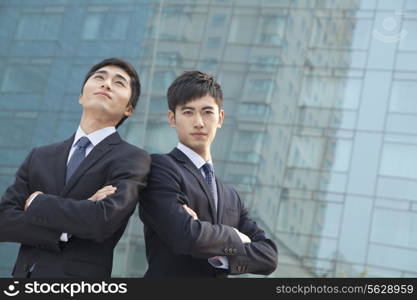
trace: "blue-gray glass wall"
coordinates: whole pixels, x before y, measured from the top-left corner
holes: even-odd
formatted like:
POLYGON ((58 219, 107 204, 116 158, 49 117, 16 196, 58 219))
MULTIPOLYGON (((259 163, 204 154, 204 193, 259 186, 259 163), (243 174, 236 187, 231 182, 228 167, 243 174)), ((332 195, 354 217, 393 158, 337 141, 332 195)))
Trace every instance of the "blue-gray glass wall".
MULTIPOLYGON (((226 120, 213 146, 214 162, 217 175, 236 188, 255 219, 277 243, 279 248, 279 265, 272 277, 417 277, 417 2, 410 0, 387 1, 379 0, 302 0, 296 1, 274 0, 153 0, 98 1, 64 0, 1 0, 0 9, 0 194, 13 182, 15 172, 31 148, 65 139, 76 130, 81 112, 78 99, 83 76, 92 64, 106 57, 115 56, 129 60, 138 68, 143 84, 143 92, 136 113, 118 130, 128 141, 151 152, 169 152, 176 144, 176 135, 166 122, 166 90, 174 78, 185 70, 200 69, 216 75, 224 88, 226 120)), ((113 276, 141 276, 146 269, 142 225, 135 213, 115 250, 113 276)), ((0 243, 0 276, 9 276, 17 253, 17 244, 0 243)))

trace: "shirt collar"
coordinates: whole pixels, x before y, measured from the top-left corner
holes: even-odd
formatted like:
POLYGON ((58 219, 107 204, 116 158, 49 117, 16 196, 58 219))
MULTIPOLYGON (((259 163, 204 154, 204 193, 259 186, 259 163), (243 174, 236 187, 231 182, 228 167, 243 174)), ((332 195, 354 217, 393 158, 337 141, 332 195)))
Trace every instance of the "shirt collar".
POLYGON ((208 160, 207 162, 198 154, 190 148, 179 142, 177 146, 177 148, 187 156, 197 168, 198 169, 199 169, 206 163, 208 163, 212 165, 214 171, 214 167, 212 161, 213 160, 208 160))
POLYGON ((87 135, 81 128, 80 126, 79 126, 76 132, 72 146, 78 141, 81 137, 86 136, 90 141, 93 146, 94 147, 107 137, 117 131, 116 130, 114 126, 113 126, 102 128, 91 133, 87 135))

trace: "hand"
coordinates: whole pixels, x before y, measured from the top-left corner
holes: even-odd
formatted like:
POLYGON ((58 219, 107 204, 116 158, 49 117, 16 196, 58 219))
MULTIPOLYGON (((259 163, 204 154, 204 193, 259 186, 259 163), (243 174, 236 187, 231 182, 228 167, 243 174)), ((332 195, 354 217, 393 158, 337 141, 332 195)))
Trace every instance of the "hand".
POLYGON ((31 202, 37 195, 42 194, 44 193, 40 191, 36 191, 33 193, 26 199, 24 207, 24 211, 26 211, 29 206, 31 202))
POLYGON ((102 200, 116 192, 117 188, 112 186, 113 185, 108 185, 98 190, 94 195, 87 199, 87 200, 94 201, 98 201, 102 200))
POLYGON ((245 243, 251 243, 251 239, 245 234, 241 232, 235 228, 233 228, 239 236, 242 242, 245 243))
POLYGON ((190 208, 186 205, 184 205, 186 204, 182 205, 183 209, 189 214, 192 216, 193 220, 198 220, 198 217, 196 213, 190 208))

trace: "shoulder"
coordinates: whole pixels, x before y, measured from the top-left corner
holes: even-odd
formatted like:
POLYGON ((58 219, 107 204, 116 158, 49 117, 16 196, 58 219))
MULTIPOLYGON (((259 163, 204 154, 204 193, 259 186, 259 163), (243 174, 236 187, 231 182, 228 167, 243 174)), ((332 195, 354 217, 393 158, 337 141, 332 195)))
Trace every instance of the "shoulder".
POLYGON ((73 139, 73 137, 67 138, 69 139, 59 141, 46 145, 35 147, 40 150, 45 150, 54 149, 58 147, 60 147, 68 143, 72 143, 73 139))
POLYGON ((144 149, 140 148, 139 147, 129 143, 124 140, 122 140, 120 144, 119 144, 122 149, 123 147, 123 155, 133 155, 136 157, 141 157, 145 159, 150 160, 150 156, 144 149))
POLYGON ((66 144, 70 145, 71 141, 72 138, 65 140, 46 145, 38 146, 31 149, 30 154, 34 154, 32 155, 39 154, 44 154, 55 153, 57 149, 64 147, 66 144))
POLYGON ((146 151, 139 147, 129 143, 124 140, 123 139, 121 144, 124 149, 124 151, 131 152, 136 154, 138 155, 151 157, 150 156, 146 151))
POLYGON ((173 158, 168 154, 152 154, 151 157, 151 167, 154 169, 160 169, 160 168, 173 170, 177 168, 178 164, 174 158, 173 158))
POLYGON ((174 163, 173 159, 167 154, 151 154, 151 156, 152 162, 159 163, 163 163, 167 164, 174 163))
POLYGON ((158 175, 178 178, 182 177, 182 173, 180 165, 177 161, 175 161, 177 160, 168 154, 152 154, 151 157, 151 176, 155 175, 156 176, 158 175))

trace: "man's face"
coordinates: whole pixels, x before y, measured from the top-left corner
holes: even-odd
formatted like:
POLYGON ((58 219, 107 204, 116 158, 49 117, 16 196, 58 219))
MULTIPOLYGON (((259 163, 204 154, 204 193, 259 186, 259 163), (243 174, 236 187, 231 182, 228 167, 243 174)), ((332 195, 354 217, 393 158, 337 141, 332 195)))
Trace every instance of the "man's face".
POLYGON ((128 104, 132 93, 130 83, 130 78, 124 70, 116 66, 109 65, 99 69, 89 77, 84 86, 83 91, 78 102, 83 106, 83 109, 94 115, 97 119, 116 124, 120 121, 123 116, 130 116, 133 111, 132 105, 128 104))
POLYGON ((168 117, 170 125, 175 128, 180 142, 200 154, 210 149, 210 146, 214 139, 216 134, 217 128, 221 127, 224 117, 224 111, 219 108, 212 96, 207 95, 191 101, 181 106, 177 106, 175 110, 175 114, 171 111, 168 112, 168 117))

